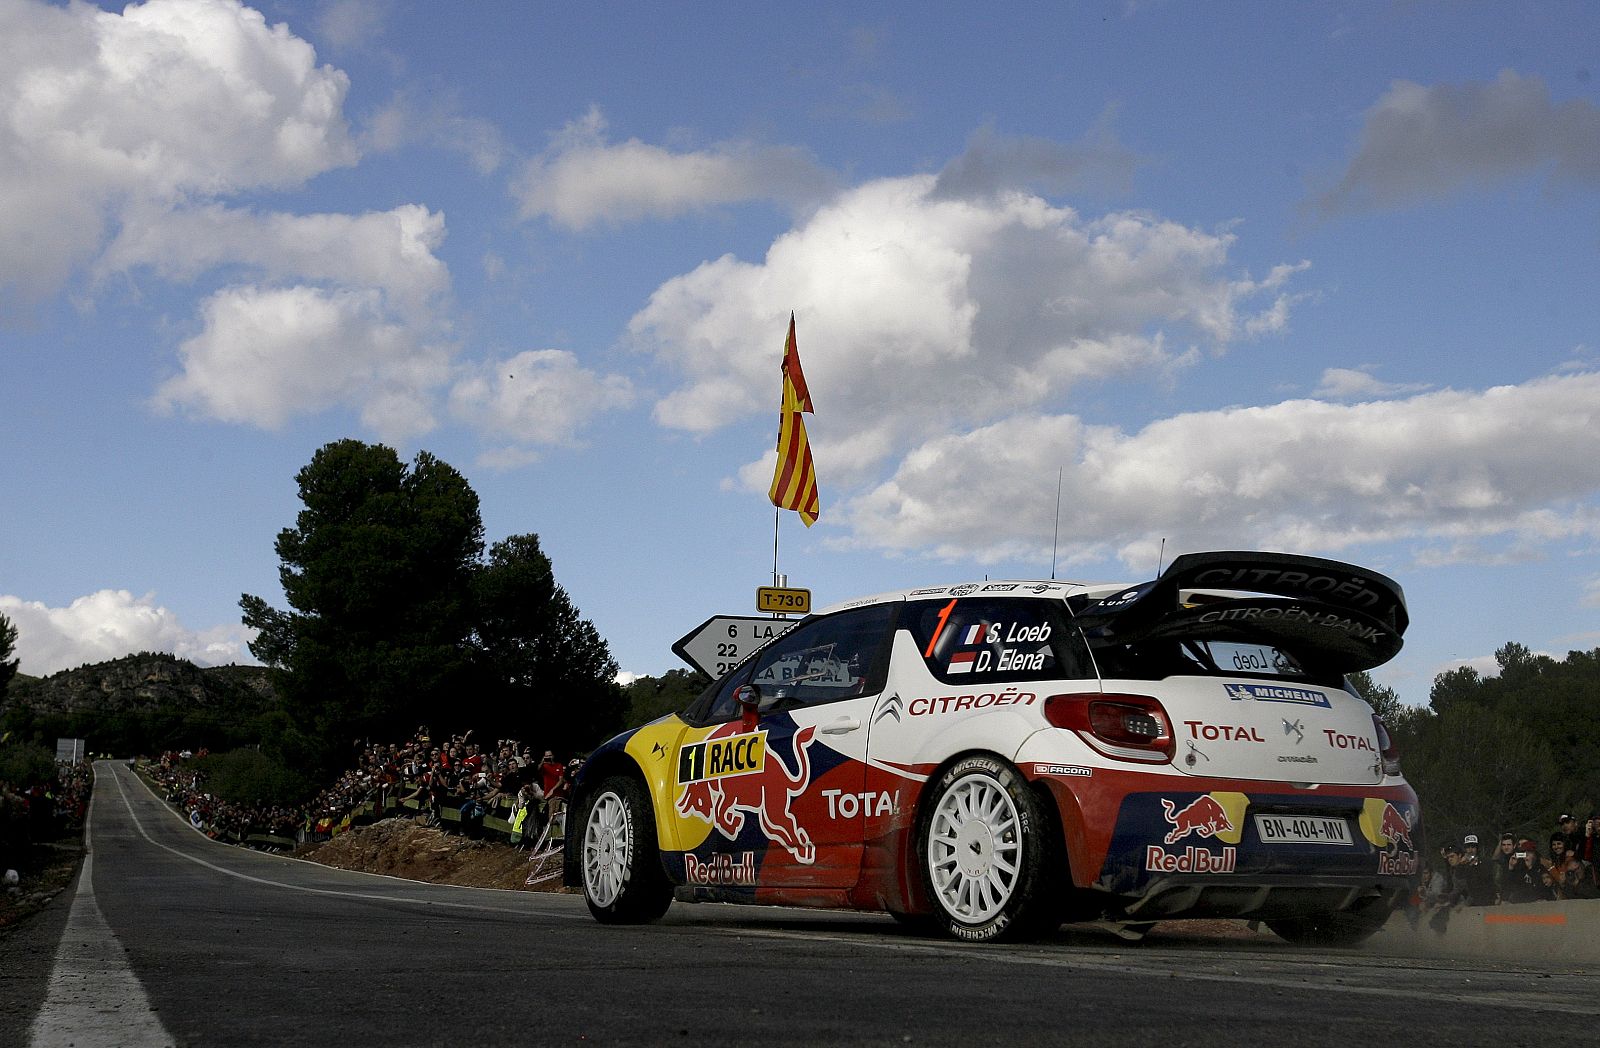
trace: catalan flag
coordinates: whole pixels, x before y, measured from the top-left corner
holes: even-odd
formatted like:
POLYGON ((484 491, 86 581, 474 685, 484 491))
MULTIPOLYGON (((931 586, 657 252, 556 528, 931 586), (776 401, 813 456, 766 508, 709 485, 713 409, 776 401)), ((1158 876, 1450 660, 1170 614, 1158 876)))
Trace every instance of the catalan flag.
POLYGON ((797 511, 807 528, 815 523, 820 514, 819 494, 803 414, 814 410, 798 357, 794 317, 792 313, 782 365, 783 386, 775 472, 769 494, 771 502, 779 508, 797 511))

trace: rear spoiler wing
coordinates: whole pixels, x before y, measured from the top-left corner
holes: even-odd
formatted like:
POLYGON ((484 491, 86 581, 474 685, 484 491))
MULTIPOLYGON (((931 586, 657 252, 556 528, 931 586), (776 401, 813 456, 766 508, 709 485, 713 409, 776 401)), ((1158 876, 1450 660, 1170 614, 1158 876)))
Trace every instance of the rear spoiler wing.
POLYGON ((1352 564, 1318 558, 1277 553, 1228 551, 1186 554, 1176 559, 1157 579, 1097 600, 1076 599, 1068 604, 1093 648, 1153 639, 1209 639, 1290 645, 1301 658, 1321 671, 1349 673, 1383 664, 1400 651, 1409 619, 1401 586, 1387 577, 1352 564))

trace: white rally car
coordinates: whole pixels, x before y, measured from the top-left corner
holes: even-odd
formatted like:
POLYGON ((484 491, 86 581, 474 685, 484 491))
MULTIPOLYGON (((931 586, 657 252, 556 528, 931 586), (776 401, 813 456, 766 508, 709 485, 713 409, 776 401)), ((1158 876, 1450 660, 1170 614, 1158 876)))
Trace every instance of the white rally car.
POLYGON ((1109 919, 1137 934, 1159 920, 1188 917, 1258 918, 1291 942, 1352 943, 1374 932, 1415 882, 1421 845, 1419 809, 1381 722, 1345 682, 1345 674, 1377 666, 1397 654, 1408 619, 1400 586, 1353 564, 1274 553, 1220 552, 1183 555, 1154 581, 1131 587, 1012 581, 930 587, 848 601, 800 621, 719 680, 685 710, 624 734, 599 747, 579 774, 568 818, 566 881, 582 886, 593 916, 608 923, 656 919, 675 898, 882 910, 974 942, 1024 936, 1073 920, 1109 919))

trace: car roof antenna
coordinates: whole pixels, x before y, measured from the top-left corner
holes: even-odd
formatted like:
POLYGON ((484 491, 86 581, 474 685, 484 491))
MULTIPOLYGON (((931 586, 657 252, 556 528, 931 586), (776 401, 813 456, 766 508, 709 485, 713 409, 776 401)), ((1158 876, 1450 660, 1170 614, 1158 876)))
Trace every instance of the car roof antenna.
POLYGON ((1162 537, 1158 553, 1158 564, 1156 574, 1156 578, 1160 578, 1164 561, 1164 550, 1166 538, 1162 537))
POLYGON ((1056 561, 1058 545, 1062 479, 1064 472, 1064 467, 1058 467, 1058 485, 1052 546, 1052 561, 1050 578, 1053 582, 1056 577, 1056 561))

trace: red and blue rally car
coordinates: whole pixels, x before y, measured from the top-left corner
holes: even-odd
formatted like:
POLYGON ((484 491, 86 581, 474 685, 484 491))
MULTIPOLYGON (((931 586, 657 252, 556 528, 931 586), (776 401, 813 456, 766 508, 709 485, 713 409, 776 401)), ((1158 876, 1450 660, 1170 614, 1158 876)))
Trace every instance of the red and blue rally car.
POLYGON ((709 687, 685 710, 621 735, 598 748, 580 772, 569 811, 565 879, 582 887, 592 914, 605 923, 655 920, 677 898, 880 910, 975 942, 1027 936, 1072 920, 1111 919, 1135 935, 1157 921, 1188 917, 1256 918, 1292 942, 1353 943, 1374 932, 1416 881, 1421 847, 1419 808, 1382 723, 1344 679, 1398 653, 1408 621, 1402 589, 1385 576, 1345 563, 1270 552, 1185 554, 1153 581, 1125 587, 1050 581, 987 581, 890 593, 840 604, 801 620, 709 687))

